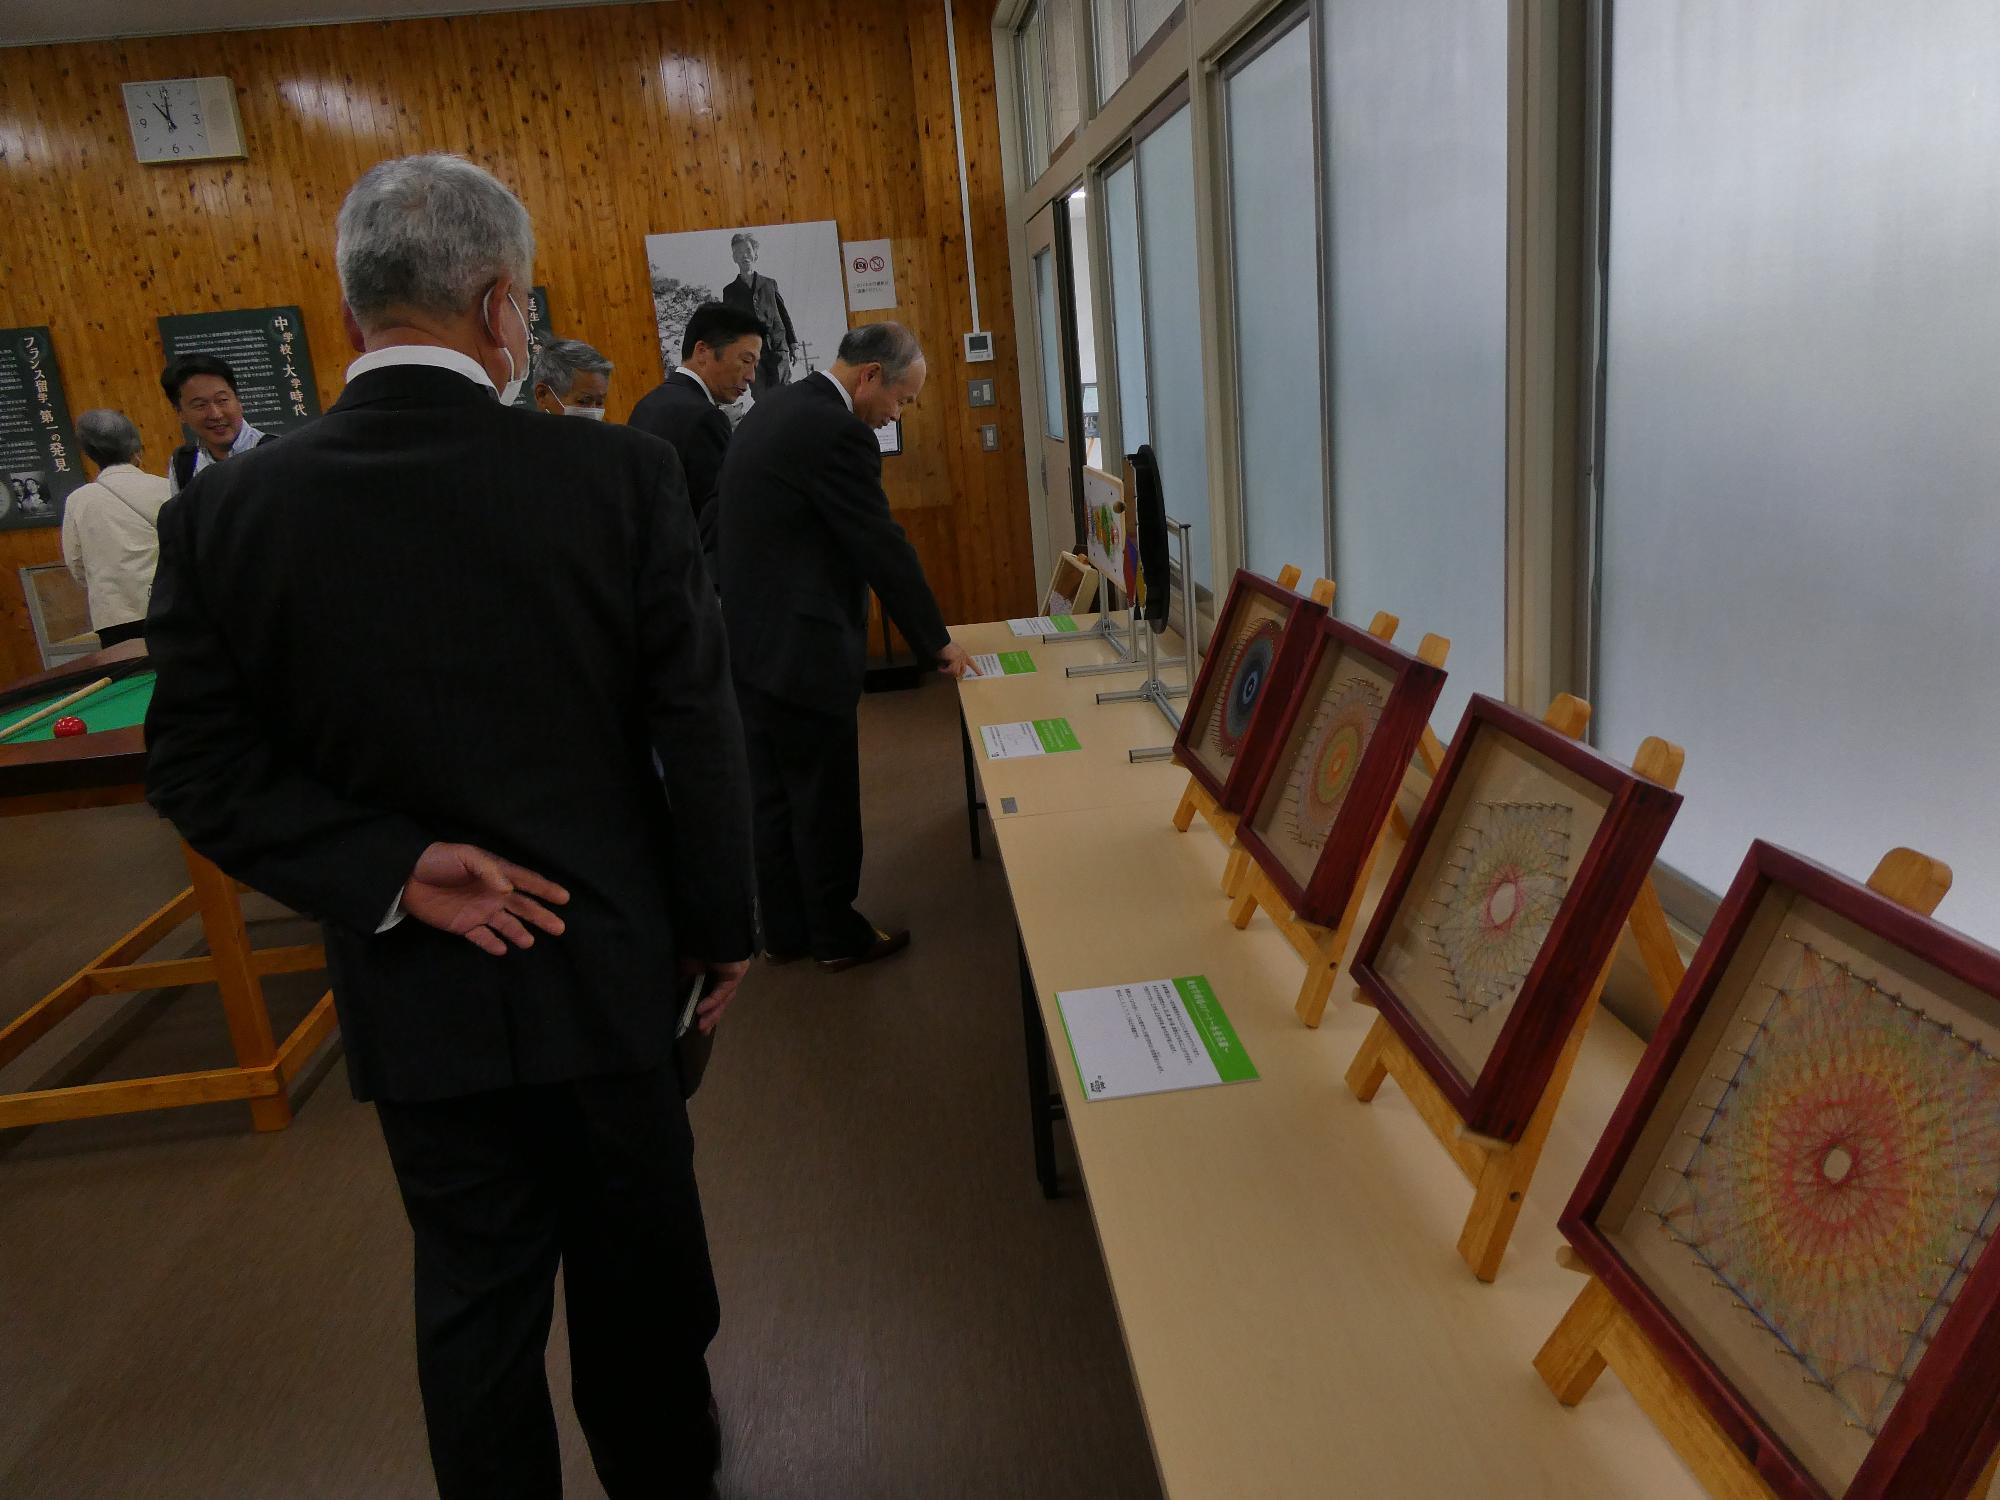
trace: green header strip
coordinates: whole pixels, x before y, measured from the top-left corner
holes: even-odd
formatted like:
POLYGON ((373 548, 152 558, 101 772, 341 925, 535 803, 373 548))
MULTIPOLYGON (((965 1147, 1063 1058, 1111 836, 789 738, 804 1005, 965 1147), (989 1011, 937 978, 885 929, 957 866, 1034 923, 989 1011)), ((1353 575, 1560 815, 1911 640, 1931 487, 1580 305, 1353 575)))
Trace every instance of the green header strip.
POLYGON ((1052 753, 1080 750, 1080 742, 1066 717, 1032 721, 1045 753, 1052 753))
POLYGON ((1205 976, 1177 977, 1173 982, 1222 1081, 1227 1082, 1255 1080, 1258 1074, 1205 976))
POLYGON ((1073 616, 1065 614, 1050 616, 1058 633, 1075 633, 1079 629, 1073 616))
POLYGON ((997 654, 1003 675, 1013 675, 1033 673, 1037 671, 1033 656, 1027 651, 1010 651, 997 654))

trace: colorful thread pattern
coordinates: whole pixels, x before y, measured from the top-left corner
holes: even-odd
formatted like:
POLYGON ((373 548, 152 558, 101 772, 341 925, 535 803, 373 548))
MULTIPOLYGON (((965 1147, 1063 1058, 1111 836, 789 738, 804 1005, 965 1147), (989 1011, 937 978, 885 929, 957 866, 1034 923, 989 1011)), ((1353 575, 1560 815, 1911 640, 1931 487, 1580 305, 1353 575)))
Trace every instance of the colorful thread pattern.
POLYGON ((1239 633, 1209 718, 1211 737, 1224 758, 1233 758, 1240 748, 1275 659, 1281 633, 1278 622, 1260 617, 1239 633))
POLYGON ((1836 1401, 1848 1422, 1876 1436, 1936 1332, 1939 1321, 1990 1241, 2000 1210, 2000 1057, 1846 964, 1787 934, 1800 954, 1789 982, 1772 987, 1755 1020, 1740 1018, 1709 1061, 1708 1076, 1721 1086, 1691 1149, 1664 1200, 1647 1211, 1709 1271, 1714 1285, 1766 1331, 1812 1384, 1836 1401))
POLYGON ((1445 864, 1422 910, 1436 915, 1414 917, 1446 979, 1457 1014, 1469 1024, 1511 1005, 1542 946, 1567 891, 1572 808, 1560 803, 1482 802, 1463 827, 1458 846, 1445 864))
POLYGON ((1355 772, 1378 725, 1383 708, 1381 685, 1365 674, 1356 673, 1333 683, 1318 707, 1287 780, 1284 809, 1285 824, 1293 841, 1304 848, 1322 848, 1345 802, 1355 772))

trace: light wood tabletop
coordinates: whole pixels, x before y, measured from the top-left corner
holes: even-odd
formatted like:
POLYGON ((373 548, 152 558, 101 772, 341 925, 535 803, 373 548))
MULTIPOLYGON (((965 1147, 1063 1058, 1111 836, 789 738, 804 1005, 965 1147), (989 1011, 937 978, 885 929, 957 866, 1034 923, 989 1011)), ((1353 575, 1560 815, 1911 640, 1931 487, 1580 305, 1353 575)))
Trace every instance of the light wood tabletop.
MULTIPOLYGON (((1607 1015, 1592 1027, 1497 1284, 1478 1283, 1453 1248, 1472 1192, 1393 1083, 1365 1106, 1341 1082, 1374 1014, 1354 1004, 1344 972, 1320 1029, 1306 1030, 1292 1013, 1301 962, 1264 917, 1236 932, 1217 884, 1225 851, 1200 822, 1178 834, 1169 821, 1187 773, 1123 761, 1133 711, 1166 725, 1148 705, 1096 706, 1093 693, 1133 677, 1067 679, 1060 666, 1104 646, 1049 647, 1017 640, 1003 622, 953 632, 969 650, 1031 649, 1040 670, 1027 677, 960 687, 967 725, 1069 714, 1081 740, 1119 753, 982 764, 989 790, 1056 803, 993 819, 1056 1075, 1165 1492, 1181 1500, 1221 1497, 1553 1497, 1692 1500, 1701 1489, 1619 1383, 1607 1379, 1573 1412, 1556 1403, 1531 1363, 1583 1282, 1555 1264, 1555 1219, 1643 1049, 1638 1038, 1607 1015), (1206 974, 1260 1074, 1258 1082, 1091 1103, 1081 1091, 1053 997, 1059 989, 1206 974), (1067 780, 1030 779, 1063 758, 1075 761, 1067 780)), ((1022 1191, 1032 1191, 1024 1130, 1022 1191)))

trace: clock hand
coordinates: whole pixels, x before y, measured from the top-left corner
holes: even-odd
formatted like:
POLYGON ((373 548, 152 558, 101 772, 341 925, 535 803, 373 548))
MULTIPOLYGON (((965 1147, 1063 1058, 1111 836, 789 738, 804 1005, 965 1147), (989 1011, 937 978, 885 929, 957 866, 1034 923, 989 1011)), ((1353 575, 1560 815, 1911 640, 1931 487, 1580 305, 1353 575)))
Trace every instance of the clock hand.
POLYGON ((160 114, 170 131, 177 130, 177 126, 169 109, 155 103, 152 107, 160 114))

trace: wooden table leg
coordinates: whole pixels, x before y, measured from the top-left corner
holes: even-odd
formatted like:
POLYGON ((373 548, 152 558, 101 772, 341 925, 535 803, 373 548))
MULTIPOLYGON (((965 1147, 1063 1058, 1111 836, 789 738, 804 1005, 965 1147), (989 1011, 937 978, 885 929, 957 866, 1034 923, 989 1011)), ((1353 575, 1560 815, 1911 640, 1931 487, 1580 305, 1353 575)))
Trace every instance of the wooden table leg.
MULTIPOLYGON (((215 980, 221 996, 233 1048, 239 1065, 248 1068, 272 1066, 276 1058, 276 1047, 261 985, 253 966, 252 950, 234 882, 203 856, 184 844, 198 911, 215 966, 215 980)), ((292 1111, 288 1096, 282 1093, 249 1101, 254 1126, 260 1131, 280 1130, 291 1122, 292 1111)))

